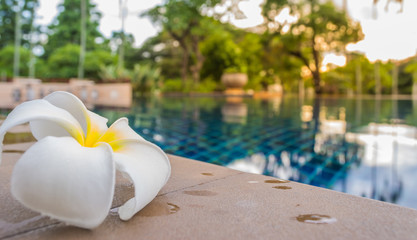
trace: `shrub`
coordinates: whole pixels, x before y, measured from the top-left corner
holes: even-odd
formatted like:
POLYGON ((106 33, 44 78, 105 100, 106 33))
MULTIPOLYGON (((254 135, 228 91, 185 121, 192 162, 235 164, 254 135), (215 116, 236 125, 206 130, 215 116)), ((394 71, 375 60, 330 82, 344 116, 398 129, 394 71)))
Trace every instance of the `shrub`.
POLYGON ((169 79, 165 80, 162 87, 162 91, 165 92, 184 92, 185 90, 182 85, 182 80, 180 79, 169 79))
POLYGON ((78 67, 80 47, 77 45, 72 44, 68 44, 63 47, 56 49, 51 55, 48 60, 48 66, 49 70, 46 77, 53 78, 72 78, 77 77, 78 71, 78 67))
POLYGON ((159 68, 154 67, 149 64, 144 64, 142 65, 136 64, 132 72, 131 77, 132 87, 135 94, 136 95, 143 93, 152 92, 159 88, 159 84, 161 76, 160 74, 161 72, 159 68))
MULTIPOLYGON (((10 45, 5 47, 0 50, 0 75, 3 75, 4 72, 8 77, 12 77, 13 75, 14 46, 10 45)), ((30 52, 29 50, 22 47, 20 49, 20 56, 19 75, 23 76, 27 76, 28 74, 28 65, 30 58, 30 52)))

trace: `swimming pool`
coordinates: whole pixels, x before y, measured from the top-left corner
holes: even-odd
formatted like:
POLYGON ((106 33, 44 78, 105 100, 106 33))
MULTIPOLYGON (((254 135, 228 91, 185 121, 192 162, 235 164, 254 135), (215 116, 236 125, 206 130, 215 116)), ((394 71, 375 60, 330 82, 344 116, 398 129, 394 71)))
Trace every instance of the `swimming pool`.
POLYGON ((410 100, 376 100, 372 98, 344 99, 336 98, 308 99, 286 96, 287 97, 264 100, 244 98, 166 98, 148 98, 136 99, 131 109, 123 110, 95 109, 96 112, 108 118, 111 123, 121 116, 126 116, 134 129, 146 139, 155 143, 168 153, 202 161, 212 163, 247 172, 262 174, 304 183, 370 198, 390 202, 417 209, 417 103, 410 100))

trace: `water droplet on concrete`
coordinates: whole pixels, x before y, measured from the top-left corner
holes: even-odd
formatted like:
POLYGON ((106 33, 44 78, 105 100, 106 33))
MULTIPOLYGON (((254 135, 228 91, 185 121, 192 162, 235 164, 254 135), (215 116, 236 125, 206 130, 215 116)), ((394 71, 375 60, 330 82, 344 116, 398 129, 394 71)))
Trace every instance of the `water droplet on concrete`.
POLYGON ((181 209, 178 205, 172 203, 158 202, 153 201, 142 210, 139 213, 140 216, 147 217, 151 217, 164 216, 176 213, 181 209))
POLYGON ((284 190, 293 189, 291 187, 287 186, 275 186, 272 188, 284 190))
POLYGON ((183 193, 188 195, 199 196, 213 196, 218 194, 216 193, 211 191, 203 190, 197 190, 193 191, 184 191, 183 193))
POLYGON ((173 214, 179 211, 180 209, 180 207, 176 205, 171 203, 167 203, 167 204, 169 207, 169 214, 173 214))
POLYGON ((320 224, 328 224, 333 223, 337 221, 338 220, 327 215, 317 214, 307 214, 305 215, 300 215, 296 217, 297 221, 305 223, 320 224))
POLYGON ((269 179, 271 180, 266 180, 263 182, 268 183, 286 183, 290 182, 289 180, 277 179, 269 179))

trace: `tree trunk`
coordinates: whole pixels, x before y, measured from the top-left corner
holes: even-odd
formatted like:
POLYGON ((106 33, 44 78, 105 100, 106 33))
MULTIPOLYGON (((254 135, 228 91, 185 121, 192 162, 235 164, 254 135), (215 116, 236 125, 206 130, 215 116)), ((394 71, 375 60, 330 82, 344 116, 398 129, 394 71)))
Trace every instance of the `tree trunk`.
POLYGON ((85 60, 86 44, 86 17, 87 13, 86 0, 81 0, 81 30, 80 49, 79 61, 78 72, 78 79, 83 79, 84 77, 84 64, 85 60))
POLYGON ((321 80, 321 76, 319 71, 317 70, 313 71, 312 71, 314 87, 315 91, 316 94, 320 94, 322 93, 321 80))
POLYGON ((181 75, 182 85, 183 89, 185 87, 188 76, 188 70, 189 58, 190 54, 186 43, 185 40, 189 33, 189 29, 187 29, 181 36, 174 33, 175 32, 169 31, 169 32, 172 37, 176 40, 178 41, 180 46, 183 51, 182 59, 181 64, 181 75))
POLYGON ((193 67, 192 68, 192 74, 193 82, 195 86, 200 83, 200 72, 202 68, 204 61, 204 57, 199 48, 199 37, 197 36, 193 36, 193 40, 192 45, 193 43, 193 49, 194 53, 196 56, 196 61, 193 67))
POLYGON ((392 72, 392 95, 396 97, 398 94, 398 63, 396 62, 394 62, 392 72))
POLYGON ((182 65, 181 69, 181 73, 182 87, 185 87, 187 79, 188 73, 188 69, 189 55, 188 50, 184 49, 183 48, 184 52, 183 53, 181 65, 182 65))
POLYGON ((179 41, 180 45, 183 50, 183 52, 181 64, 181 75, 182 85, 183 89, 185 87, 188 76, 188 72, 189 56, 189 52, 187 47, 183 40, 179 41))
POLYGON ((378 61, 376 61, 374 65, 375 82, 375 95, 378 97, 380 97, 381 93, 381 84, 380 67, 380 62, 378 61))
POLYGON ((20 57, 21 37, 21 31, 22 33, 21 26, 21 19, 22 9, 19 7, 18 11, 16 12, 15 21, 15 35, 14 48, 13 73, 13 77, 16 77, 20 75, 19 73, 20 67, 20 57))
POLYGON ((356 85, 357 95, 361 95, 362 93, 362 76, 361 65, 359 59, 358 59, 355 65, 355 71, 356 85))
POLYGON ((315 92, 317 94, 321 94, 322 92, 321 83, 320 68, 320 64, 319 53, 316 49, 315 36, 315 34, 313 34, 312 39, 312 51, 314 62, 314 69, 312 70, 313 80, 315 92))

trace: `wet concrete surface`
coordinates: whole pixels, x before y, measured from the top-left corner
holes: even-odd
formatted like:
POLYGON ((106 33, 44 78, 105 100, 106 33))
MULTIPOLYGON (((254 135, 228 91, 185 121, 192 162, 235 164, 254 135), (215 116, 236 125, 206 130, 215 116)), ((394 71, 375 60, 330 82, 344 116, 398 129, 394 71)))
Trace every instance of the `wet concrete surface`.
POLYGON ((172 166, 172 175, 167 184, 153 201, 129 221, 121 221, 117 214, 117 208, 133 196, 134 186, 127 180, 118 174, 114 200, 107 219, 97 229, 89 230, 72 227, 29 210, 12 198, 10 191, 10 179, 13 167, 21 155, 32 143, 6 144, 2 163, 0 167, 0 239, 303 239, 417 239, 417 211, 395 205, 349 195, 307 185, 260 175, 248 174, 218 166, 174 156, 169 156, 172 166))

